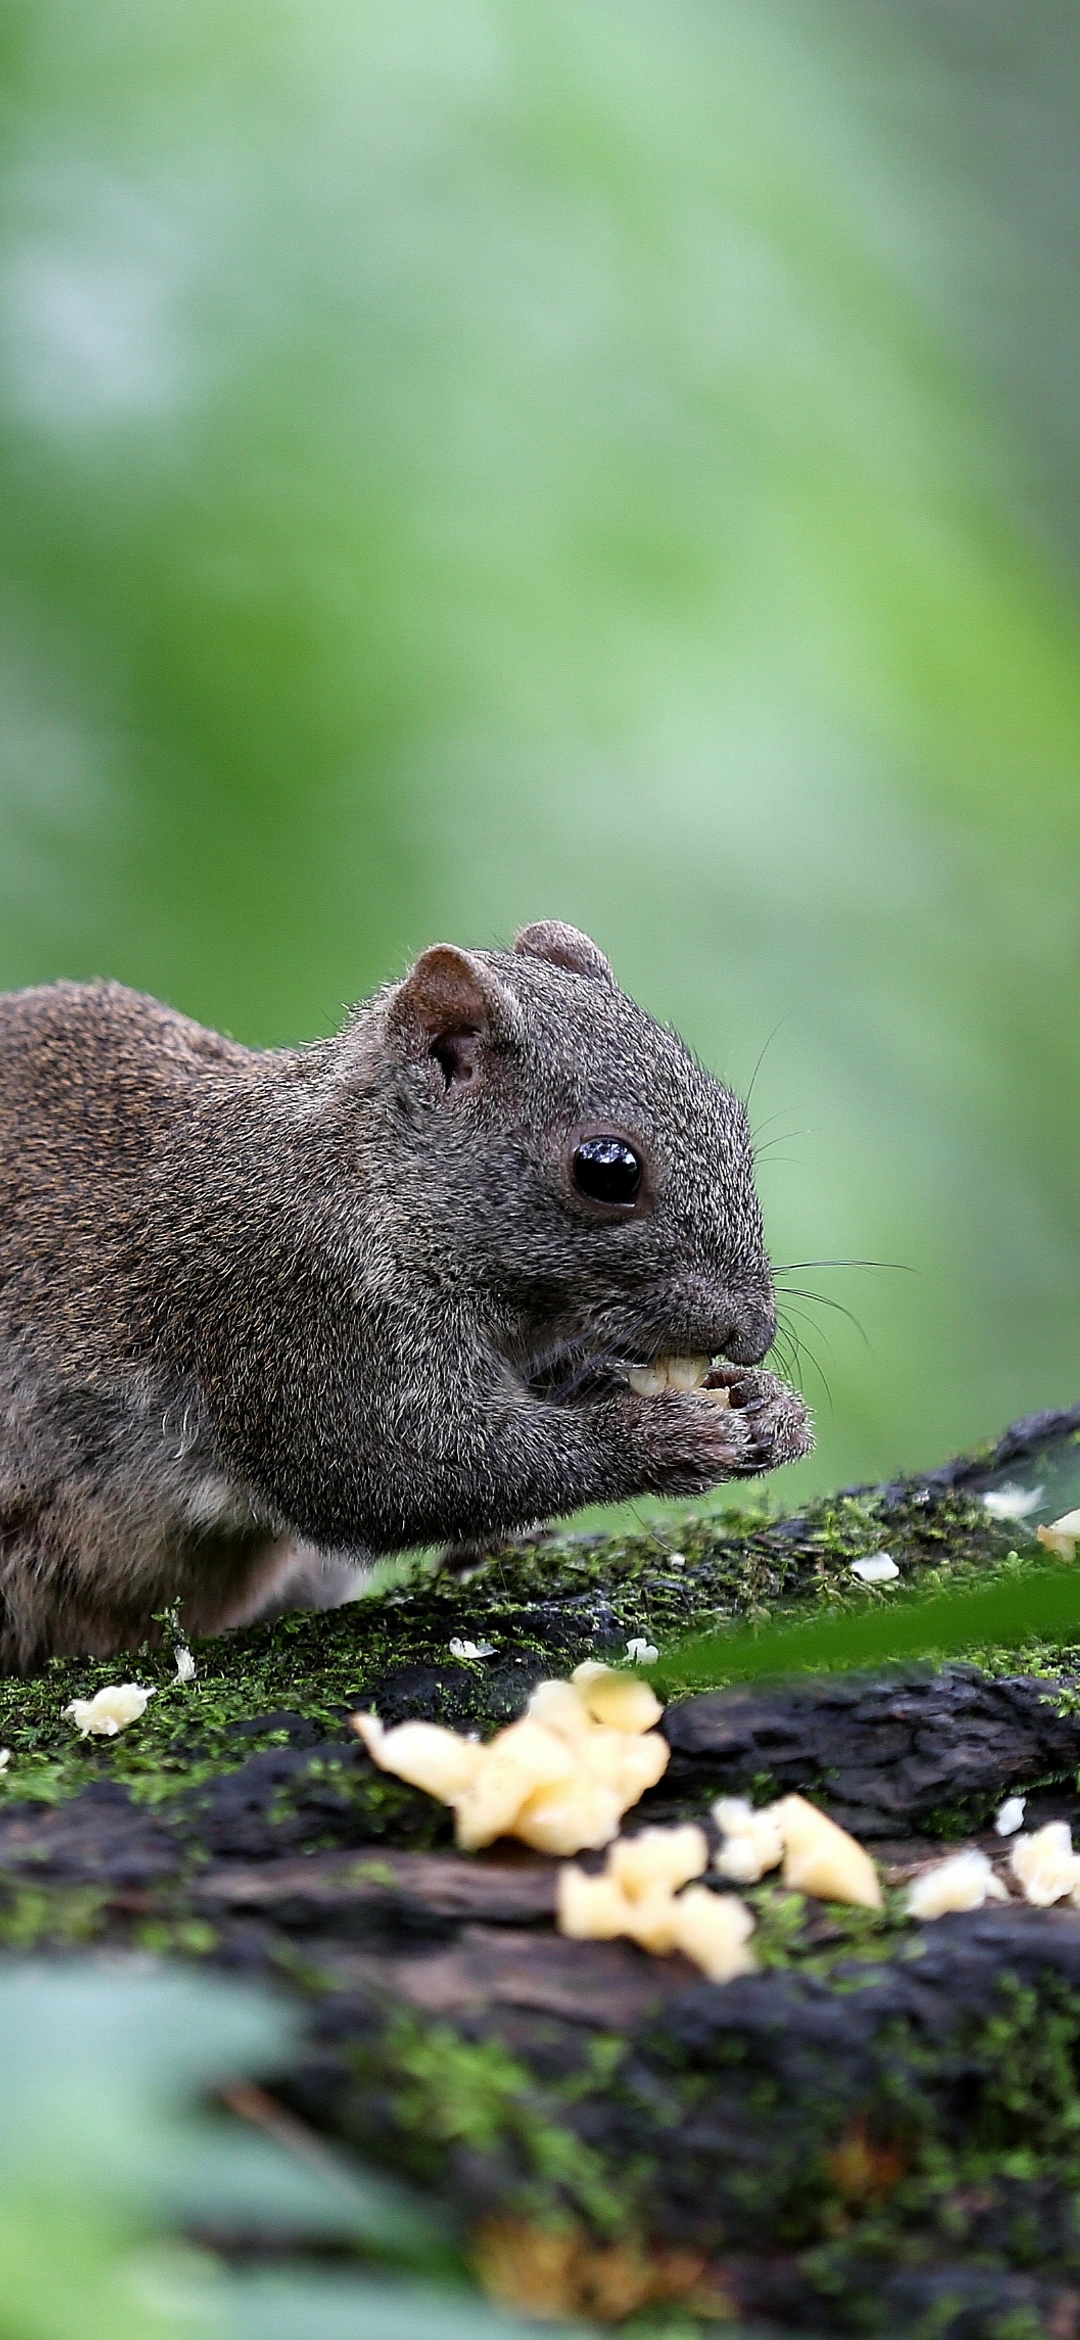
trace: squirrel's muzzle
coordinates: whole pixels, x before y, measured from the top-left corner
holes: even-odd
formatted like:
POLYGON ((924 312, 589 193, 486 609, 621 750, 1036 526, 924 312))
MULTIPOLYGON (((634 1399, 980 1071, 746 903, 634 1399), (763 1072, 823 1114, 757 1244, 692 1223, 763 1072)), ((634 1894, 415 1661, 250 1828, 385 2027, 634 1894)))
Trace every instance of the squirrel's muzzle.
POLYGON ((760 1363, 772 1345, 777 1332, 775 1302, 771 1289, 725 1290, 683 1287, 671 1318, 670 1333, 678 1333, 677 1341, 665 1334, 665 1349, 682 1354, 703 1354, 749 1367, 760 1363))
POLYGON ((771 1347, 776 1336, 777 1324, 775 1302, 771 1294, 753 1294, 738 1301, 731 1310, 729 1326, 725 1337, 719 1345, 719 1353, 734 1363, 748 1366, 760 1363, 771 1347))

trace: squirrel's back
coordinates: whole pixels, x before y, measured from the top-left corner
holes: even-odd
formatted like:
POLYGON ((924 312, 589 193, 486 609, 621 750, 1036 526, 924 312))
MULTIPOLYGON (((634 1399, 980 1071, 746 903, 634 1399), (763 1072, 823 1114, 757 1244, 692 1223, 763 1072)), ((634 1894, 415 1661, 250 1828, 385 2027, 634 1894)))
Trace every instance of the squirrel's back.
POLYGON ((57 984, 0 996, 0 1336, 32 1327, 35 1345, 44 1350, 60 1345, 74 1356, 83 1334, 108 1336, 145 1203, 143 1187, 150 1158, 168 1131, 182 1125, 200 1083, 242 1073, 252 1059, 251 1053, 143 995, 115 983, 57 984))
POLYGON ((5 1151, 45 1125, 77 1129, 84 1141, 95 1137, 114 1145, 126 1123, 133 1131, 151 1121, 171 1095, 179 1099, 207 1072, 243 1071, 253 1053, 150 998, 115 982, 61 983, 0 995, 0 1150, 5 1151))

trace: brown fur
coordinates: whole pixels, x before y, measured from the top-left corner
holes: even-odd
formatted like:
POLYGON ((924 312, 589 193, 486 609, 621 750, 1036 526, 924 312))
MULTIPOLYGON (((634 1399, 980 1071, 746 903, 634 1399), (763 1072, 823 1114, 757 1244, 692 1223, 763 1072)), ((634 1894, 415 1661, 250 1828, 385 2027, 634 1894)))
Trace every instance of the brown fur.
POLYGON ((299 1543, 353 1556, 510 1528, 590 1502, 643 1492, 691 1492, 804 1452, 810 1440, 802 1402, 767 1375, 729 1374, 746 1404, 728 1414, 693 1394, 636 1398, 620 1377, 627 1364, 694 1350, 753 1365, 770 1344, 775 1320, 744 1112, 735 1098, 624 994, 589 940, 554 922, 526 930, 513 954, 429 950, 406 979, 356 1009, 335 1039, 293 1052, 251 1052, 118 985, 56 986, 0 998, 0 1661, 25 1668, 55 1651, 111 1650, 138 1643, 155 1611, 177 1600, 194 1632, 241 1620, 286 1592, 299 1543), (648 1162, 645 1203, 620 1217, 584 1209, 567 1182, 573 1131, 609 1126, 632 1137, 648 1162))

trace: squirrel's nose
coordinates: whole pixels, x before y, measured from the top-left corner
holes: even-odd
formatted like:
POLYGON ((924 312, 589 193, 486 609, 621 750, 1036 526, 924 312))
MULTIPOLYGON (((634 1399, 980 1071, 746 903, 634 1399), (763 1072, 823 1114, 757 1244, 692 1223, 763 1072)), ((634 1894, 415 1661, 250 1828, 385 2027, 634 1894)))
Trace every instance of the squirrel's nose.
POLYGON ((760 1364, 776 1336, 776 1306, 771 1286, 764 1281, 744 1285, 698 1276, 683 1282, 674 1307, 669 1296, 659 1345, 667 1353, 692 1356, 722 1357, 739 1366, 760 1364))
POLYGON ((728 1321, 724 1337, 717 1345, 718 1352, 735 1364, 751 1366, 760 1363, 773 1343, 776 1333, 776 1306, 771 1292, 757 1290, 749 1293, 731 1295, 728 1310, 728 1321))

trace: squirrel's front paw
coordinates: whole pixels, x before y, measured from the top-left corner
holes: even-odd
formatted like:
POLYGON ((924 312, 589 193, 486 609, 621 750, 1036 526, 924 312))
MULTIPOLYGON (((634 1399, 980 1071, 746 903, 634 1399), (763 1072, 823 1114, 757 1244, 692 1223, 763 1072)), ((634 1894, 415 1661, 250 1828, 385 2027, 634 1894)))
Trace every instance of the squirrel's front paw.
POLYGON ((724 1364, 712 1370, 703 1389, 698 1394, 747 1426, 749 1458, 736 1466, 737 1475, 760 1473, 800 1459, 811 1451, 814 1442, 812 1418, 802 1395, 767 1371, 724 1364), (722 1404, 725 1391, 728 1403, 722 1404))
POLYGON ((710 1386, 689 1392, 668 1391, 654 1396, 629 1398, 634 1444, 648 1469, 650 1488, 659 1493, 696 1494, 729 1477, 756 1475, 801 1458, 814 1443, 808 1409, 798 1393, 768 1373, 726 1366, 709 1376, 710 1386))

